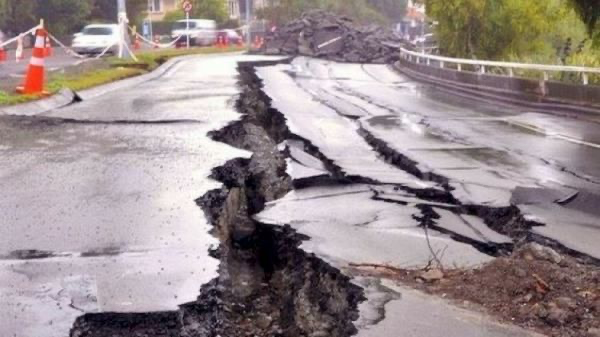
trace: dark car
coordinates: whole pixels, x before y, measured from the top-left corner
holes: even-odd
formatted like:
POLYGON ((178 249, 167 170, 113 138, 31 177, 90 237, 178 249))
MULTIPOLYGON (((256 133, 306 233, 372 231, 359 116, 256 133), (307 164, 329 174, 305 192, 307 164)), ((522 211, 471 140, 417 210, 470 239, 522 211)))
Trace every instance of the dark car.
POLYGON ((243 43, 243 39, 241 35, 236 32, 235 30, 227 29, 225 30, 219 31, 217 35, 217 41, 226 41, 228 45, 229 44, 239 44, 243 43))

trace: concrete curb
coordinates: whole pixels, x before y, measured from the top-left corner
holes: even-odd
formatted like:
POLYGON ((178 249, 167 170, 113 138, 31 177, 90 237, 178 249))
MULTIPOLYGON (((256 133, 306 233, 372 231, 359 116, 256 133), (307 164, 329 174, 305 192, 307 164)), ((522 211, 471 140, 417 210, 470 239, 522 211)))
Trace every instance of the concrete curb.
POLYGON ((142 75, 129 78, 114 82, 109 83, 88 89, 77 92, 77 95, 84 101, 89 100, 113 91, 120 90, 120 89, 133 87, 145 82, 161 77, 177 64, 183 61, 197 57, 201 57, 204 56, 200 54, 198 55, 188 55, 170 59, 151 72, 142 75))
POLYGON ((53 109, 63 107, 79 100, 75 92, 69 89, 62 89, 57 93, 47 98, 42 99, 22 104, 4 107, 0 107, 0 115, 12 115, 31 116, 38 115, 53 109))

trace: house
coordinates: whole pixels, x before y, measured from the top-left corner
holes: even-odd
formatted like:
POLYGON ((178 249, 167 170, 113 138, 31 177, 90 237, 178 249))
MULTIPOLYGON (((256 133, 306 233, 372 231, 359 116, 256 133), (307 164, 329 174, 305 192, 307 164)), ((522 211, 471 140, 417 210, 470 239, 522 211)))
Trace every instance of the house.
POLYGON ((397 32, 407 40, 413 41, 417 37, 423 35, 427 29, 426 18, 426 12, 425 5, 417 3, 413 0, 409 0, 407 4, 406 14, 400 23, 397 24, 396 28, 397 32))
MULTIPOLYGON (((173 11, 179 8, 182 0, 148 0, 148 8, 152 21, 161 21, 167 12, 173 11)), ((229 17, 232 19, 241 19, 245 18, 245 0, 222 0, 227 2, 227 6, 229 17)), ((266 2, 265 0, 251 0, 252 9, 256 9, 264 7, 266 2)))
POLYGON ((173 11, 179 8, 180 4, 180 0, 148 0, 148 7, 149 15, 153 21, 161 21, 164 17, 167 12, 173 11))

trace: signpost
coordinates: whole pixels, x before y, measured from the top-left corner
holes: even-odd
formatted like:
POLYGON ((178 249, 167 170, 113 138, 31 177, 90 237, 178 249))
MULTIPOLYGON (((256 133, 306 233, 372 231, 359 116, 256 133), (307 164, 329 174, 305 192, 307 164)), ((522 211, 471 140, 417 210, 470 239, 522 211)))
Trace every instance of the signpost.
POLYGON ((182 7, 186 14, 186 33, 187 45, 187 49, 191 48, 190 47, 190 40, 189 23, 190 25, 189 18, 189 14, 193 8, 191 1, 187 0, 186 0, 182 2, 182 7))
POLYGON ((251 24, 250 15, 251 11, 250 6, 250 0, 246 0, 245 3, 246 18, 247 36, 247 48, 250 48, 252 42, 251 31, 251 24))

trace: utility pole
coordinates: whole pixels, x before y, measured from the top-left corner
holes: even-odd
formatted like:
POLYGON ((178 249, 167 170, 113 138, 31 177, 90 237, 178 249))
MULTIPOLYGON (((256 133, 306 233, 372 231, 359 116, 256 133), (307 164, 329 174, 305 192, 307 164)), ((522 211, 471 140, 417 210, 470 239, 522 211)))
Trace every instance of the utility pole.
POLYGON ((120 35, 118 52, 119 58, 123 58, 126 50, 127 51, 128 57, 132 57, 135 61, 135 57, 127 45, 126 38, 128 27, 128 22, 126 10, 126 0, 117 0, 117 11, 118 13, 117 20, 119 28, 119 35, 120 35))
POLYGON ((245 0, 245 5, 246 15, 245 13, 246 18, 247 34, 247 44, 248 48, 250 47, 252 42, 251 35, 251 24, 250 13, 251 15, 250 4, 251 0, 245 0))
POLYGON ((117 0, 117 20, 119 27, 119 36, 118 57, 121 58, 123 57, 124 45, 124 37, 123 22, 125 17, 126 19, 126 7, 125 0, 117 0))
POLYGON ((148 3, 148 15, 147 19, 148 25, 148 38, 151 40, 153 40, 153 36, 152 17, 152 5, 149 0, 148 3))

